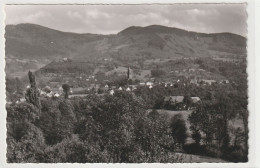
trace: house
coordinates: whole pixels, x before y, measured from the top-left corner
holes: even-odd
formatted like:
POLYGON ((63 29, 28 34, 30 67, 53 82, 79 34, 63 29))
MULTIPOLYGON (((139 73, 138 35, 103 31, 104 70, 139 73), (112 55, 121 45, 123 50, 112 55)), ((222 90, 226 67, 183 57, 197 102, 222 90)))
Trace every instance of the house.
POLYGON ((147 87, 148 86, 152 86, 153 84, 153 82, 146 82, 147 87))
POLYGON ((122 91, 123 90, 122 87, 118 87, 120 88, 118 90, 122 91))
POLYGON ((20 98, 20 101, 21 103, 26 101, 26 99, 24 98, 20 98))
POLYGON ((152 89, 154 87, 151 85, 150 84, 149 89, 152 89))
POLYGON ((220 83, 222 84, 223 83, 224 84, 228 84, 229 82, 229 80, 221 80, 220 83))
POLYGON ((71 88, 72 92, 75 94, 82 94, 86 92, 86 89, 81 87, 77 87, 79 88, 71 88))
POLYGON ((112 95, 114 95, 115 91, 113 90, 114 89, 110 90, 109 94, 112 95))
POLYGON ((40 95, 46 95, 46 92, 41 90, 40 93, 40 95))
POLYGON ((199 72, 205 72, 205 70, 203 69, 198 69, 199 72))
POLYGON ((51 92, 46 94, 48 97, 53 97, 54 94, 51 90, 51 92))
POLYGON ((129 87, 125 90, 127 91, 131 91, 131 89, 129 87))
POLYGON ((191 97, 193 103, 196 103, 200 101, 201 99, 198 97, 191 97))
POLYGON ((142 86, 145 86, 145 83, 144 82, 140 82, 141 87, 142 86))
POLYGON ((57 92, 56 94, 55 92, 54 97, 59 97, 60 96, 57 92))
POLYGON ((207 84, 212 85, 212 83, 216 83, 216 81, 214 80, 206 80, 205 79, 201 80, 201 81, 207 84))

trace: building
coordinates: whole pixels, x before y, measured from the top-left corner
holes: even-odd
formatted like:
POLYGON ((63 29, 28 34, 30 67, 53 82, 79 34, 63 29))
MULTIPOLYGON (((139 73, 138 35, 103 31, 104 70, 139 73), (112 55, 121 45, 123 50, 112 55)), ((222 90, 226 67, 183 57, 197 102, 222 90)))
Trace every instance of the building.
POLYGON ((71 88, 72 92, 75 94, 82 94, 86 93, 86 89, 81 87, 77 87, 79 88, 71 88))
POLYGON ((191 97, 193 103, 197 103, 198 102, 202 100, 198 97, 191 97))
POLYGON ((223 84, 228 84, 229 82, 229 80, 221 80, 220 83, 223 84))
POLYGON ((59 97, 60 96, 57 92, 56 94, 55 92, 54 97, 59 97))
POLYGON ((113 90, 114 89, 110 90, 109 94, 112 95, 114 95, 115 91, 113 90))
POLYGON ((20 98, 20 102, 22 103, 26 101, 26 99, 24 98, 20 98))
POLYGON ((216 82, 215 80, 206 80, 205 79, 201 80, 201 81, 207 84, 212 85, 213 83, 217 83, 216 82))
POLYGON ((181 103, 183 103, 184 97, 185 96, 167 96, 164 98, 164 102, 166 103, 170 103, 169 104, 173 105, 181 103))
POLYGON ((147 87, 148 86, 152 86, 153 84, 153 82, 146 82, 147 87))
POLYGON ((145 83, 144 82, 140 82, 140 86, 145 86, 145 83))

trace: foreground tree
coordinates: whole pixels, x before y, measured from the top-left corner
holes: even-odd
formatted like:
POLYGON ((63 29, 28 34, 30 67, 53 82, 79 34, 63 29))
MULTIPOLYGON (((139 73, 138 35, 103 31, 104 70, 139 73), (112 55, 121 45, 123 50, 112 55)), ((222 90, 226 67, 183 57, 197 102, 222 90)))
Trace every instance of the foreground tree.
POLYGON ((31 87, 27 89, 25 96, 25 98, 27 102, 32 104, 38 108, 40 110, 41 110, 40 95, 40 93, 38 89, 37 88, 36 84, 35 77, 31 71, 28 72, 28 74, 31 87))
POLYGON ((174 116, 171 119, 170 127, 171 129, 171 136, 173 137, 175 145, 176 144, 181 144, 182 146, 182 148, 185 143, 187 136, 187 132, 186 134, 187 129, 185 123, 185 122, 181 114, 178 114, 174 116))

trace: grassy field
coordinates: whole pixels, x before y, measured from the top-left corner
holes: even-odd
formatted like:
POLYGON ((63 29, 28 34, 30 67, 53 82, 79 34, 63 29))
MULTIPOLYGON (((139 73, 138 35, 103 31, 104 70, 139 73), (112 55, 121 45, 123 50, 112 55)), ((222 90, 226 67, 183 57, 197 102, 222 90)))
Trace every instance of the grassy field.
POLYGON ((182 163, 227 163, 227 161, 223 160, 224 159, 210 157, 197 155, 188 154, 180 153, 175 153, 170 156, 174 158, 174 160, 177 160, 177 162, 182 163))

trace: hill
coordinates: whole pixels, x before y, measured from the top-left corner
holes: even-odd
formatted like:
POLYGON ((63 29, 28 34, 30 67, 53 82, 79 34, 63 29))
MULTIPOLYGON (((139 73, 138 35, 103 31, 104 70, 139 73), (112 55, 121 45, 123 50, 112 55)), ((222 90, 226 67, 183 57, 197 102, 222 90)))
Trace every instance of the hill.
POLYGON ((227 33, 207 34, 188 31, 164 26, 154 25, 143 27, 130 27, 114 35, 81 34, 64 32, 33 24, 19 24, 17 25, 7 25, 5 37, 6 39, 6 71, 7 75, 13 77, 20 76, 29 69, 34 70, 38 69, 51 62, 63 58, 71 58, 80 61, 92 61, 97 62, 108 61, 114 64, 125 64, 138 65, 142 66, 143 62, 148 61, 171 59, 209 57, 216 59, 229 60, 238 60, 246 57, 246 38, 235 34, 227 33))
POLYGON ((6 59, 6 70, 7 74, 16 76, 17 72, 25 72, 29 69, 38 69, 54 60, 66 57, 72 57, 77 51, 79 47, 86 43, 103 38, 103 35, 85 34, 80 34, 63 32, 55 30, 45 27, 33 24, 19 24, 17 25, 7 25, 5 29, 6 33, 5 34, 6 41, 5 45, 6 59), (29 67, 28 62, 31 62, 29 67))

